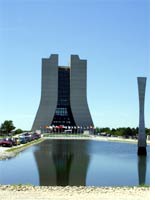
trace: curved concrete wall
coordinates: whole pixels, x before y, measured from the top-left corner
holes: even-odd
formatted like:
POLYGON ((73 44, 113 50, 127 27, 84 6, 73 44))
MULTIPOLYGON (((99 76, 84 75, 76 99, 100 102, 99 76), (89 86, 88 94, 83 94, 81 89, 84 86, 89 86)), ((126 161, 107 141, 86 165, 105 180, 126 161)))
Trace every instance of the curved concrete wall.
POLYGON ((47 126, 51 125, 51 122, 53 118, 57 104, 58 88, 58 55, 51 55, 49 59, 42 59, 42 79, 41 98, 40 103, 32 128, 32 130, 36 130, 44 127, 47 126))
POLYGON ((87 102, 87 91, 86 93, 87 87, 87 61, 85 60, 80 60, 78 56, 76 55, 71 55, 71 69, 70 74, 70 100, 71 108, 74 119, 77 126, 93 126, 93 122, 91 117, 87 102))

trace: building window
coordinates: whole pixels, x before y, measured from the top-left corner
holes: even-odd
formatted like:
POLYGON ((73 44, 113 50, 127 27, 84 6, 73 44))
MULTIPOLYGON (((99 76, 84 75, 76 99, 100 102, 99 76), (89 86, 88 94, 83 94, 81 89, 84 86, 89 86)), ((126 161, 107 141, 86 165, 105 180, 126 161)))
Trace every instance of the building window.
POLYGON ((54 125, 65 125, 69 124, 70 125, 75 126, 75 124, 71 110, 70 105, 70 68, 66 68, 60 67, 58 69, 58 97, 57 106, 53 120, 51 124, 54 125))

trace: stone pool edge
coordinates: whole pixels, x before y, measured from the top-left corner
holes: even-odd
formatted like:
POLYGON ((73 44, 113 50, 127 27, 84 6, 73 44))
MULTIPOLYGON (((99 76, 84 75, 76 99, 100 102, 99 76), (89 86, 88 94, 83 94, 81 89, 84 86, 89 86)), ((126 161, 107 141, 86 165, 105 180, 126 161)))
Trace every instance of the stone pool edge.
MULTIPOLYGON (((113 142, 117 142, 130 143, 137 144, 137 140, 133 139, 125 139, 113 137, 94 136, 82 137, 72 137, 74 136, 68 137, 58 136, 54 136, 52 137, 43 137, 40 139, 36 141, 33 141, 29 143, 23 144, 22 146, 18 147, 10 147, 6 149, 6 147, 0 147, 1 148, 3 148, 3 152, 1 149, 0 154, 0 160, 3 160, 15 157, 17 154, 34 145, 42 142, 47 139, 51 139, 55 140, 55 139, 76 140, 91 140, 102 141, 113 142), (9 152, 6 150, 10 150, 9 152)), ((150 141, 147 141, 147 144, 150 145, 150 141)))
POLYGON ((15 157, 17 154, 25 150, 31 146, 32 146, 39 143, 43 142, 45 139, 43 138, 40 139, 35 141, 29 142, 31 143, 22 144, 22 146, 17 147, 19 146, 17 146, 9 148, 4 147, 0 147, 1 148, 2 148, 4 149, 0 151, 0 160, 3 160, 15 157))

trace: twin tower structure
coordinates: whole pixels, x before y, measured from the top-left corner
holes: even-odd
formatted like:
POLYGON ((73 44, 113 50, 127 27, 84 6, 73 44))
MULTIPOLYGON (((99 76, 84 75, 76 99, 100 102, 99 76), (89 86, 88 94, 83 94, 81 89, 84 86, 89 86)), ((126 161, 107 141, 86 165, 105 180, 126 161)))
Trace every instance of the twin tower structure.
MULTIPOLYGON (((32 130, 44 129, 45 127, 52 126, 72 127, 76 128, 87 129, 93 128, 93 123, 88 106, 87 101, 87 97, 86 93, 87 87, 87 60, 81 60, 78 55, 71 55, 70 66, 58 66, 58 55, 54 54, 47 58, 42 58, 42 79, 41 98, 39 107, 32 127, 32 130)), ((146 77, 138 77, 139 104, 139 122, 138 145, 138 155, 146 155, 146 139, 144 117, 144 103, 145 97, 146 77)))
POLYGON ((71 55, 70 66, 58 66, 58 54, 53 54, 48 58, 42 58, 42 79, 41 98, 39 107, 31 130, 37 130, 43 128, 47 126, 55 126, 74 127, 89 128, 94 126, 90 113, 87 102, 86 90, 87 86, 87 60, 81 60, 78 55, 71 55))

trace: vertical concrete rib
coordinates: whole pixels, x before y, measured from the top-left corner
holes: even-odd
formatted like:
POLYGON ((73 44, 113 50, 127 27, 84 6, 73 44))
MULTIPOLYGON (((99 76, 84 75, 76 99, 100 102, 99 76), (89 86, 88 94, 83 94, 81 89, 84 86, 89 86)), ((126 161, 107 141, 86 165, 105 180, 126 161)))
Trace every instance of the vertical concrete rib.
POLYGON ((58 88, 58 55, 56 54, 52 54, 49 59, 42 59, 42 71, 41 98, 39 107, 33 124, 32 129, 32 130, 36 130, 44 127, 48 125, 49 126, 50 125, 54 115, 57 104, 58 88))
POLYGON ((93 126, 93 122, 91 117, 87 102, 86 90, 87 86, 87 61, 85 60, 81 60, 78 55, 71 55, 71 61, 70 88, 70 98, 71 108, 74 119, 77 126, 93 126))
POLYGON ((146 139, 145 128, 144 111, 145 95, 146 81, 146 77, 139 77, 137 78, 138 84, 139 100, 139 123, 138 140, 138 155, 146 155, 146 139))

